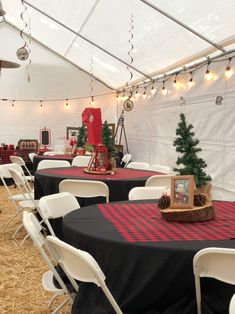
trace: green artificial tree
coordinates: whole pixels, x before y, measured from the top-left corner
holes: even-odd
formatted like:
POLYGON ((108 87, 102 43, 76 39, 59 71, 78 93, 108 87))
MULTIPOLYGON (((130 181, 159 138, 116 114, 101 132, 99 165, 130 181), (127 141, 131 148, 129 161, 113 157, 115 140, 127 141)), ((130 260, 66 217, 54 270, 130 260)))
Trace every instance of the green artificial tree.
POLYGON ((176 151, 181 154, 177 159, 176 163, 178 166, 182 165, 181 167, 172 169, 180 175, 194 175, 195 184, 197 188, 201 187, 206 185, 208 181, 211 181, 211 177, 205 173, 203 169, 207 167, 207 165, 205 161, 197 156, 197 154, 202 149, 196 146, 200 143, 198 139, 194 139, 194 132, 192 132, 193 127, 192 124, 187 125, 185 115, 181 112, 180 117, 181 121, 179 123, 176 132, 177 137, 174 141, 173 145, 176 146, 176 151))
POLYGON ((82 126, 78 128, 77 143, 77 147, 83 147, 84 149, 86 142, 87 144, 87 135, 86 126, 83 124, 82 126))
POLYGON ((102 142, 108 150, 108 157, 110 158, 114 156, 115 154, 115 144, 114 139, 112 135, 112 132, 109 126, 108 125, 107 121, 105 121, 102 128, 102 142))

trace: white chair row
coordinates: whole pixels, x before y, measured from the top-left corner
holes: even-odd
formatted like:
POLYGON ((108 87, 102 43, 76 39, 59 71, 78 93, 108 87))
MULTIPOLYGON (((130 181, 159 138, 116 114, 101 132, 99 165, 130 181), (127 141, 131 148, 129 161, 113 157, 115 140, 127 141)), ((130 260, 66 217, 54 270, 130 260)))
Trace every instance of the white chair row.
POLYGON ((155 165, 157 164, 150 165, 149 163, 143 162, 129 162, 126 167, 127 168, 137 169, 148 170, 152 171, 161 172, 167 174, 169 174, 171 171, 170 167, 161 165, 155 165))

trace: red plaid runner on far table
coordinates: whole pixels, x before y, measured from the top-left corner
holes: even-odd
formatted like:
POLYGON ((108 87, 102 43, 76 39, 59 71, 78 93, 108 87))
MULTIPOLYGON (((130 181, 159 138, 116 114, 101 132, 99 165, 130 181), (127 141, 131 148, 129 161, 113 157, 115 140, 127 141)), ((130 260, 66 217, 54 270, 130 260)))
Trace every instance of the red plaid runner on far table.
POLYGON ((125 241, 130 242, 150 242, 173 241, 209 240, 222 240, 235 238, 235 202, 212 202, 215 209, 216 219, 204 222, 187 223, 177 222, 168 222, 162 219, 162 218, 156 203, 148 203, 136 204, 132 203, 114 204, 99 204, 98 207, 102 213, 113 225, 119 232, 125 241))

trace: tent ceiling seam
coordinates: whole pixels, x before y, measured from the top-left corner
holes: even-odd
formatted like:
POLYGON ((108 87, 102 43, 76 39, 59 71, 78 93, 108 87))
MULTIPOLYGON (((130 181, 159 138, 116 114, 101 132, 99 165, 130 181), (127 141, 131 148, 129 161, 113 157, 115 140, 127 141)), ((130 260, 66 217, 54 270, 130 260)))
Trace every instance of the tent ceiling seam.
MULTIPOLYGON (((81 33, 83 29, 86 25, 94 11, 96 7, 100 0, 96 0, 95 4, 92 7, 90 11, 84 20, 80 28, 80 29, 76 32, 80 34, 81 33)), ((66 57, 75 41, 77 39, 77 35, 75 35, 72 41, 71 42, 71 43, 67 49, 64 55, 64 57, 66 57)))
POLYGON ((137 72, 141 74, 145 77, 151 80, 152 80, 152 78, 138 69, 132 65, 129 64, 115 55, 98 45, 93 42, 87 38, 80 34, 75 31, 69 27, 52 17, 46 13, 42 11, 36 7, 25 0, 22 0, 23 2, 32 8, 48 18, 52 20, 64 28, 73 33, 79 37, 86 41, 90 44, 94 46, 102 51, 107 54, 111 56, 111 57, 128 66, 137 72))
POLYGON ((180 21, 174 17, 167 13, 161 9, 157 7, 148 1, 146 0, 139 0, 143 3, 147 5, 151 8, 157 11, 161 14, 168 18, 179 25, 195 35, 208 43, 212 46, 213 46, 217 49, 223 52, 227 52, 221 46, 217 45, 217 44, 193 29, 184 23, 180 21))
MULTIPOLYGON (((46 45, 44 44, 40 41, 32 36, 31 37, 32 39, 39 44, 47 49, 61 58, 65 61, 71 64, 81 71, 85 73, 86 75, 90 76, 90 73, 88 72, 84 69, 79 66, 68 59, 64 57, 64 56, 52 49, 46 45)), ((100 79, 93 75, 94 79, 96 80, 107 87, 108 88, 112 90, 116 91, 116 88, 115 88, 111 86, 105 82, 104 82, 100 79)), ((20 30, 17 26, 6 20, 5 21, 6 23, 12 27, 20 31, 20 30)), ((29 35, 25 33, 27 36, 29 35)))

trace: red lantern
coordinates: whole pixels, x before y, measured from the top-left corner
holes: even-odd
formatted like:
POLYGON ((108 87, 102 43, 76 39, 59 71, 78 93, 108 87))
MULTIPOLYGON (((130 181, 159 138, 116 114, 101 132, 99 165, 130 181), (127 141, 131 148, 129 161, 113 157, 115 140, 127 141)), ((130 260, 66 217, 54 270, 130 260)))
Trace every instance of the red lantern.
POLYGON ((108 151, 106 147, 102 144, 99 144, 96 148, 94 154, 89 163, 88 168, 89 171, 104 172, 108 169, 109 165, 108 155, 108 151))

